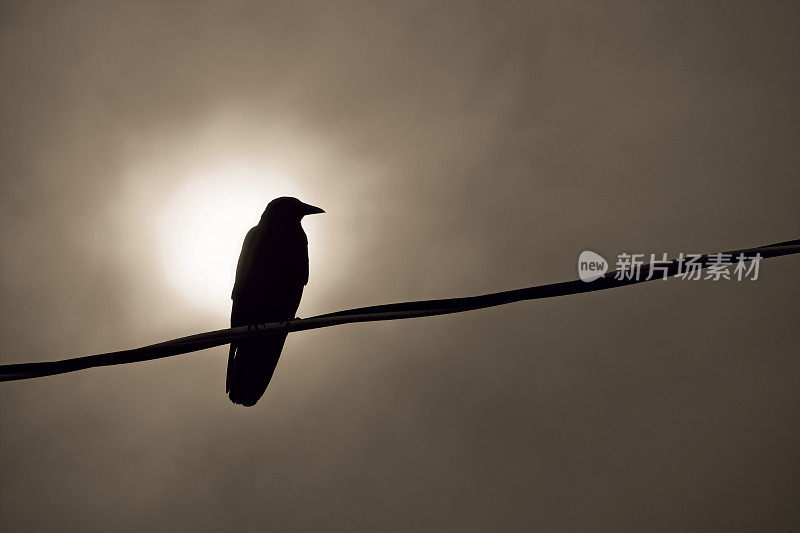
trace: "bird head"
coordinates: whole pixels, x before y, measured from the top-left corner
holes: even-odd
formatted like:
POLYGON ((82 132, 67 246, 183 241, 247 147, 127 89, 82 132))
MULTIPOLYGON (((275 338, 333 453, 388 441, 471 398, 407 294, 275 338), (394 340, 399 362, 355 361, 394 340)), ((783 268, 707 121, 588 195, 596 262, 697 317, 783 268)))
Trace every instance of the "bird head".
POLYGON ((307 204, 293 197, 280 197, 271 201, 267 206, 262 216, 262 219, 277 220, 293 220, 300 221, 304 216, 312 214, 324 213, 325 211, 318 207, 307 204))

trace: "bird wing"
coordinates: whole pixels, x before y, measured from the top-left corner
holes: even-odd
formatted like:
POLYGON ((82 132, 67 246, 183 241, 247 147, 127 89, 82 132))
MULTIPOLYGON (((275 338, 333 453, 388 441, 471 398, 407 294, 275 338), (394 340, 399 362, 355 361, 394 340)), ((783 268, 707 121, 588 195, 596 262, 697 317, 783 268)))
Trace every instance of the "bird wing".
POLYGON ((235 282, 230 298, 235 299, 237 295, 242 290, 247 273, 251 271, 255 258, 255 243, 259 229, 257 226, 250 229, 246 235, 243 244, 237 266, 235 282))

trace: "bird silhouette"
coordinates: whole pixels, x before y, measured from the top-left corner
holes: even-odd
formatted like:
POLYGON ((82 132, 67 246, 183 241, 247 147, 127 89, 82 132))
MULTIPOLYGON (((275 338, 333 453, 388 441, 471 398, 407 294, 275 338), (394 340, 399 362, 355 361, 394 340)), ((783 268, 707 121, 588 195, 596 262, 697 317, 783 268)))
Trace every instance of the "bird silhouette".
MULTIPOLYGON (((284 321, 294 318, 309 274, 307 237, 301 225, 302 218, 308 214, 325 213, 322 209, 302 202, 294 197, 279 197, 268 204, 258 224, 249 230, 245 238, 237 267, 235 283, 232 292, 231 327, 268 322, 284 321)), ((279 359, 287 334, 280 333, 263 338, 233 342, 230 346, 226 382, 226 392, 233 403, 248 406, 254 406, 265 392, 279 359)))

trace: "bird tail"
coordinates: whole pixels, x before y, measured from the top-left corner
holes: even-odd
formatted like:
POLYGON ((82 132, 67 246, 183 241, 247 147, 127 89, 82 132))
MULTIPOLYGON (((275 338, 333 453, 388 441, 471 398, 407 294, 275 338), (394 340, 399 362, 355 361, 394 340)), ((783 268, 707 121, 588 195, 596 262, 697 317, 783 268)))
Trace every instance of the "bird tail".
POLYGON ((286 334, 278 334, 263 338, 232 343, 230 347, 226 381, 226 391, 232 403, 248 406, 254 406, 264 393, 271 379, 278 361, 286 338, 286 334))

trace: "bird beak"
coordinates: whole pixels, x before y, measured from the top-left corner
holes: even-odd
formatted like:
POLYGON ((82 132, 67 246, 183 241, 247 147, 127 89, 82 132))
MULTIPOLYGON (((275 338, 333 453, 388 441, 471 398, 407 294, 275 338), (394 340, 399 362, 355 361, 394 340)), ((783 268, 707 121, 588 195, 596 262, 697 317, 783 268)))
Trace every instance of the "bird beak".
POLYGON ((304 210, 304 215, 317 214, 324 213, 326 212, 322 209, 318 207, 311 205, 303 203, 302 203, 304 210))

